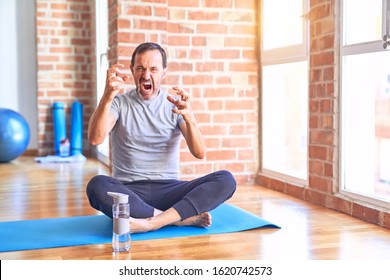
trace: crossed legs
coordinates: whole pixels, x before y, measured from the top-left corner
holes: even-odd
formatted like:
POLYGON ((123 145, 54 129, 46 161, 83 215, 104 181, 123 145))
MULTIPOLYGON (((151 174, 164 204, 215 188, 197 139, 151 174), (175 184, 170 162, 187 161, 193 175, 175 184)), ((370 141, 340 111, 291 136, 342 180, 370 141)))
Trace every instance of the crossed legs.
POLYGON ((178 212, 172 207, 165 211, 158 211, 156 215, 152 217, 144 219, 130 218, 130 228, 132 233, 138 232, 142 232, 153 231, 167 225, 184 226, 196 226, 205 228, 211 226, 212 222, 211 216, 209 212, 204 212, 200 214, 190 217, 182 221, 178 212))
POLYGON ((226 171, 218 171, 191 181, 165 180, 152 180, 123 183, 111 177, 100 175, 93 177, 87 186, 87 193, 91 206, 109 216, 112 217, 112 198, 106 195, 108 191, 112 191, 124 193, 129 195, 130 211, 131 216, 130 225, 132 232, 143 232, 155 230, 167 225, 207 227, 211 225, 212 220, 211 216, 208 212, 224 202, 232 196, 236 187, 236 183, 234 178, 230 172, 226 171))

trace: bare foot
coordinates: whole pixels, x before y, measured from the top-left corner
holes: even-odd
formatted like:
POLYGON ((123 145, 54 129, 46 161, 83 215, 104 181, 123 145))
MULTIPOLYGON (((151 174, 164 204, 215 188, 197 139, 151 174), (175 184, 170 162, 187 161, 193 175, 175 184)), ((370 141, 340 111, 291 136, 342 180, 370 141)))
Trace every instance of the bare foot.
POLYGON ((136 233, 152 231, 159 229, 157 227, 156 229, 150 221, 150 218, 144 219, 130 218, 130 232, 132 233, 136 233))
POLYGON ((180 226, 195 226, 205 228, 210 227, 212 223, 212 216, 207 212, 205 212, 198 215, 191 217, 188 218, 182 221, 180 221, 173 223, 173 225, 180 226))
POLYGON ((159 215, 144 219, 130 218, 130 232, 135 233, 153 231, 167 225, 184 226, 195 226, 205 228, 210 227, 212 223, 212 219, 211 215, 207 212, 202 213, 198 215, 190 217, 182 221, 179 220, 179 214, 172 208, 164 212, 159 215), (175 220, 177 222, 171 222, 175 220))

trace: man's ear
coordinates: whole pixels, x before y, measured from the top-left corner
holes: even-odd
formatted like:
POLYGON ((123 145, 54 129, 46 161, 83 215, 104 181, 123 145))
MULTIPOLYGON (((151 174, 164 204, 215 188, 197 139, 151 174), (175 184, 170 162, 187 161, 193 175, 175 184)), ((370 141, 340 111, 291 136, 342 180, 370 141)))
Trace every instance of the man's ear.
POLYGON ((134 76, 133 67, 134 66, 130 65, 130 69, 133 76, 134 76))
POLYGON ((162 78, 164 79, 166 75, 167 72, 167 68, 164 68, 163 70, 163 74, 162 78))

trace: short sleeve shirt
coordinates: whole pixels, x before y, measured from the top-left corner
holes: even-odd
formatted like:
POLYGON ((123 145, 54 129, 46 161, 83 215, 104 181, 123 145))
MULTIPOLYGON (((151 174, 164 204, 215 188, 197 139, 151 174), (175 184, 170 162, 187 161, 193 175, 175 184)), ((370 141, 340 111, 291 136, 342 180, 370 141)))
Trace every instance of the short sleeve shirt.
POLYGON ((176 107, 171 103, 167 99, 168 94, 165 89, 161 89, 159 93, 155 98, 148 100, 142 99, 137 93, 135 89, 129 92, 117 95, 114 99, 111 108, 111 112, 118 118, 110 134, 112 146, 113 177, 123 181, 149 180, 160 179, 179 179, 179 159, 180 145, 182 138, 180 126, 184 121, 182 116, 171 111, 176 107))

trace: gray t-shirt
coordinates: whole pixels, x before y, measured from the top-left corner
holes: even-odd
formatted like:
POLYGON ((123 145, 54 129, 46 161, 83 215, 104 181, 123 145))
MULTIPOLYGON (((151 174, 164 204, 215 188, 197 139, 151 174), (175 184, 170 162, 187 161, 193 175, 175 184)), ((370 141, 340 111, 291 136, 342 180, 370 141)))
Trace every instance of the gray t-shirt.
POLYGON ((180 126, 184 121, 182 116, 171 112, 176 107, 167 100, 168 93, 163 89, 160 90, 159 95, 150 100, 144 100, 137 94, 135 88, 129 92, 116 96, 113 101, 111 108, 111 112, 117 117, 117 121, 111 132, 113 172, 113 177, 123 181, 149 180, 162 179, 179 179, 179 154, 180 144, 182 137, 180 126))

